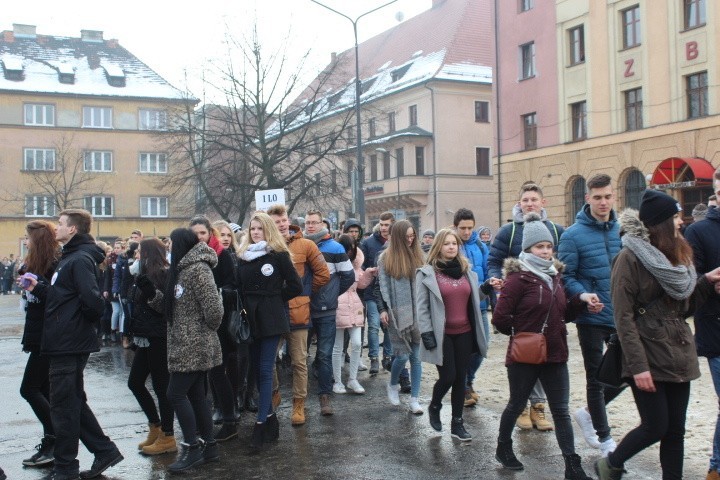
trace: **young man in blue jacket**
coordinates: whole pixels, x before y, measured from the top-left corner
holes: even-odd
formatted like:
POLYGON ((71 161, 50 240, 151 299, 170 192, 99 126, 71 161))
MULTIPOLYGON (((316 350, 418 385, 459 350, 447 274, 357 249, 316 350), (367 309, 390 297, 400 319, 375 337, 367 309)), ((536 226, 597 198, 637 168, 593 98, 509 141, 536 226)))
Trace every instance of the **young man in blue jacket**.
POLYGON ((612 305, 610 295, 610 282, 612 262, 622 247, 616 213, 613 209, 614 193, 610 176, 603 174, 596 174, 587 181, 586 203, 576 216, 576 222, 565 231, 559 245, 559 259, 565 264, 564 283, 567 298, 579 295, 589 295, 588 312, 578 315, 575 321, 586 373, 586 387, 587 407, 580 408, 573 415, 581 427, 586 441, 591 447, 600 448, 604 457, 614 450, 616 445, 610 434, 610 429, 607 418, 606 406, 623 390, 604 386, 596 380, 596 373, 602 359, 605 341, 615 330, 612 305))

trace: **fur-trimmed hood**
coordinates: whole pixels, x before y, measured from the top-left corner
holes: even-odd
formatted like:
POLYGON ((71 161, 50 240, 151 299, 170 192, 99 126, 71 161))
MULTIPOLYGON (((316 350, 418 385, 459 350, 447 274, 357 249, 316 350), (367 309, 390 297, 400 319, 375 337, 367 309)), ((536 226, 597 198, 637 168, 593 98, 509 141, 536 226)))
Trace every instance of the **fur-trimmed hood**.
POLYGON ((620 236, 627 235, 638 237, 646 241, 649 241, 649 231, 639 218, 639 211, 631 208, 627 208, 620 212, 618 220, 620 225, 620 236))
MULTIPOLYGON (((505 260, 503 266, 503 278, 505 278, 511 273, 515 273, 527 270, 522 267, 522 264, 519 258, 514 257, 510 257, 505 260)), ((565 267, 564 263, 560 262, 558 259, 554 258, 553 261, 554 265, 558 272, 558 273, 562 273, 564 271, 565 267)))

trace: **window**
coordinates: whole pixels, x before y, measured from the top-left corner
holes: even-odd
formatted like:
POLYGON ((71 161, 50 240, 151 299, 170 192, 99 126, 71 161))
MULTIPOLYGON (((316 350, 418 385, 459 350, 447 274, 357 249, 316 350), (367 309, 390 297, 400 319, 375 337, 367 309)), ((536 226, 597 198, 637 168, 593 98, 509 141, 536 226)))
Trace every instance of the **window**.
POLYGON ((355 126, 348 126, 346 132, 347 130, 347 139, 348 143, 353 144, 354 144, 356 140, 355 133, 355 126))
POLYGON ((708 93, 707 72, 701 72, 699 73, 687 76, 687 91, 688 113, 688 118, 696 118, 708 115, 708 93))
POLYGON ((570 65, 576 65, 585 62, 584 37, 584 25, 579 26, 569 30, 569 43, 570 61, 570 65))
POLYGON ((642 106, 642 89, 640 88, 625 91, 625 105, 626 131, 643 129, 642 106))
POLYGON ((530 10, 534 7, 534 0, 519 0, 520 4, 520 11, 523 12, 530 10))
POLYGON ((633 168, 627 175, 625 179, 625 185, 623 186, 624 200, 624 208, 630 208, 639 209, 642 196, 646 188, 646 182, 645 177, 641 171, 633 168))
POLYGON ((424 147, 416 146, 415 149, 415 157, 416 175, 425 175, 425 164, 424 147))
POLYGON ((587 139, 586 103, 587 102, 583 101, 582 102, 578 102, 571 105, 572 117, 572 140, 575 141, 587 139))
POLYGON ((570 179, 569 198, 568 225, 572 224, 577 214, 583 207, 585 203, 586 181, 582 176, 577 176, 570 179))
POLYGON ((383 152, 383 179, 387 179, 390 178, 390 152, 383 152))
POLYGON ((323 192, 321 178, 320 173, 315 173, 314 176, 314 183, 315 195, 319 197, 323 195, 323 192))
POLYGON ((113 217, 113 197, 107 196, 89 196, 84 198, 84 208, 88 211, 95 217, 113 217))
POLYGON ((377 162, 377 155, 370 155, 370 181, 372 182, 377 181, 378 177, 377 162))
POLYGON ((635 6, 621 12, 622 23, 623 27, 623 48, 629 48, 640 45, 641 41, 640 20, 640 9, 638 5, 635 6))
POLYGON ((534 42, 531 42, 520 46, 521 60, 521 79, 525 79, 530 78, 535 76, 535 49, 534 42))
POLYGON ((331 183, 330 188, 332 193, 333 192, 334 193, 338 191, 337 180, 337 170, 332 168, 331 173, 331 183))
POLYGON ((395 150, 396 164, 396 176, 400 177, 404 175, 404 148, 399 148, 395 150))
POLYGON ((139 130, 165 130, 167 127, 167 114, 165 110, 153 109, 139 109, 139 130))
POLYGON ((24 125, 47 126, 55 126, 55 121, 54 117, 55 113, 55 109, 54 105, 44 104, 24 104, 24 125))
POLYGON ((395 114, 394 112, 390 112, 388 115, 388 133, 392 133, 396 131, 396 127, 395 114))
POLYGON ((141 217, 168 217, 168 201, 167 197, 141 197, 141 217))
POLYGON ((476 175, 481 176, 490 176, 490 152, 489 148, 483 147, 476 147, 476 175))
POLYGON ((112 109, 109 107, 83 107, 83 127, 102 128, 112 128, 112 109))
POLYGON ((375 118, 371 118, 368 122, 369 136, 369 138, 372 138, 376 136, 376 127, 375 118))
POLYGON ((50 217, 55 216, 56 209, 54 200, 52 196, 34 195, 25 196, 25 215, 29 217, 50 217))
POLYGON ((85 151, 84 166, 84 171, 105 172, 112 172, 112 152, 106 151, 85 151))
POLYGON ((354 163, 352 160, 348 160, 346 168, 347 168, 347 185, 350 186, 354 186, 354 182, 353 181, 355 173, 354 163))
POLYGON ((160 153, 140 153, 139 155, 140 173, 167 173, 167 159, 166 154, 160 153))
POLYGON ((55 149, 46 149, 26 148, 24 151, 24 158, 23 169, 28 171, 39 170, 55 170, 55 149))
POLYGON ((706 0, 684 0, 684 23, 685 29, 689 29, 705 25, 706 21, 706 0))
POLYGON ((409 126, 417 126, 418 124, 417 109, 417 105, 412 105, 408 107, 409 121, 409 126))
POLYGON ((522 116, 523 127, 524 137, 524 150, 531 150, 537 148, 537 132, 536 113, 534 112, 522 116))
POLYGON ((489 122, 489 103, 484 101, 475 101, 475 122, 484 123, 489 122))

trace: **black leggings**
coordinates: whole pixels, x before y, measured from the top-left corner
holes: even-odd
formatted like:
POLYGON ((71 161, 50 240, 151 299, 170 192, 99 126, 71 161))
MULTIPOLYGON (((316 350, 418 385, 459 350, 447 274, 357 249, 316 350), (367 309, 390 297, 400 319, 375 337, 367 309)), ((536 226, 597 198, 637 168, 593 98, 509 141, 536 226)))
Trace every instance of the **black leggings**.
POLYGON ((188 444, 194 444, 197 440, 197 431, 205 441, 213 441, 213 425, 212 416, 209 405, 206 399, 207 385, 207 371, 198 372, 171 372, 167 396, 174 409, 183 434, 184 442, 188 444))
POLYGON ((138 348, 135 353, 128 380, 128 387, 135 396, 149 423, 161 425, 163 432, 171 434, 173 430, 173 409, 166 395, 168 389, 169 375, 167 364, 167 338, 149 338, 150 346, 138 348), (159 417, 154 400, 146 386, 147 376, 151 377, 153 389, 157 397, 160 413, 159 417))
POLYGON ((641 421, 640 425, 628 433, 619 444, 614 452, 609 455, 608 459, 612 466, 620 468, 625 462, 644 449, 660 441, 660 450, 659 454, 663 480, 683 478, 684 436, 685 432, 686 414, 689 401, 690 389, 690 382, 676 383, 654 381, 656 392, 646 392, 638 389, 632 380, 630 380, 632 390, 641 421))
MULTIPOLYGON (((235 421, 234 408, 235 404, 234 400, 233 387, 228 374, 231 370, 230 364, 232 360, 237 364, 237 357, 234 352, 222 351, 223 363, 214 367, 210 371, 209 376, 214 395, 215 408, 219 409, 222 414, 223 422, 227 423, 231 423, 235 421)), ((233 371, 237 373, 237 367, 233 371)))
POLYGON ((43 426, 43 431, 45 435, 54 435, 54 431, 50 414, 49 391, 49 357, 40 355, 40 352, 31 352, 29 355, 20 389, 20 394, 29 404, 36 416, 43 426))
POLYGON ((432 404, 437 406, 441 404, 443 398, 452 386, 451 398, 452 412, 453 417, 462 417, 464 405, 465 387, 465 377, 472 352, 473 341, 472 332, 455 335, 445 335, 442 343, 443 355, 443 366, 437 365, 439 377, 433 388, 432 404))

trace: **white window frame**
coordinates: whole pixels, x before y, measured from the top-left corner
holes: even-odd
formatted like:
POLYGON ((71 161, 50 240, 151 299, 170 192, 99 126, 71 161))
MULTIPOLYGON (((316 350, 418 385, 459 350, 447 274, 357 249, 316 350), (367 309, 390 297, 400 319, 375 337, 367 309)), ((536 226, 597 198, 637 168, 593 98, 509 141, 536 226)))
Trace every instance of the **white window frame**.
POLYGON ((141 108, 139 111, 139 117, 138 122, 139 130, 158 130, 162 131, 167 129, 167 111, 160 109, 145 109, 141 108))
POLYGON ((113 115, 112 107, 88 106, 83 106, 83 128, 104 128, 111 129, 113 128, 112 119, 112 113, 113 115))
POLYGON ((27 195, 25 198, 25 217, 54 217, 56 209, 55 203, 53 197, 48 195, 27 195), (41 203, 45 213, 38 213, 38 207, 41 203), (32 205, 32 213, 28 213, 28 207, 31 201, 32 205))
POLYGON ((93 196, 88 196, 84 197, 84 208, 91 213, 93 217, 102 217, 106 218, 114 216, 114 200, 112 196, 98 195, 93 196), (105 213, 109 203, 109 207, 110 213, 105 213))
POLYGON ((532 41, 519 46, 520 54, 520 79, 522 80, 535 77, 537 73, 536 64, 536 56, 535 43, 532 41), (529 49, 529 55, 527 58, 528 62, 526 63, 526 57, 525 53, 526 49, 529 49), (526 65, 529 67, 526 70, 526 65))
POLYGON ((33 126, 55 126, 55 106, 51 104, 44 104, 26 103, 24 106, 24 125, 33 126))
POLYGON ((167 157, 166 153, 141 152, 139 155, 139 173, 165 174, 168 172, 167 157))
POLYGON ((35 148, 24 148, 23 155, 23 170, 28 171, 53 171, 56 167, 56 154, 55 149, 35 148))
POLYGON ((113 172, 113 156, 111 151, 92 150, 94 151, 84 151, 84 171, 89 172, 113 172), (100 167, 97 169, 97 162, 100 162, 100 167))
POLYGON ((144 218, 168 218, 169 202, 167 197, 140 197, 140 216, 144 218), (154 212, 150 210, 155 210, 154 212))

